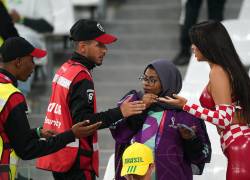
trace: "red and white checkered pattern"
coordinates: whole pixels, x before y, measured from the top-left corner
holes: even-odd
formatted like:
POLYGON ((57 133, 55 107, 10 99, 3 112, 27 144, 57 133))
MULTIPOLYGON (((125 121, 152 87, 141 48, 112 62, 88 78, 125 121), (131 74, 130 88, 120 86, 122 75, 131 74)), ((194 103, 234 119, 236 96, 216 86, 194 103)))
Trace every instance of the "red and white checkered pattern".
POLYGON ((220 105, 216 105, 215 110, 211 110, 206 108, 204 108, 198 105, 194 104, 189 105, 188 103, 184 105, 183 110, 188 112, 193 115, 197 117, 207 121, 217 126, 222 129, 224 129, 228 126, 229 126, 232 121, 234 114, 235 110, 235 106, 233 105, 223 105, 225 104, 220 105))
POLYGON ((195 104, 193 104, 189 105, 188 102, 185 106, 184 104, 183 110, 188 112, 193 115, 197 117, 207 121, 217 126, 222 129, 220 136, 221 146, 223 151, 233 142, 234 142, 237 137, 242 136, 249 135, 250 137, 250 127, 246 125, 234 124, 232 124, 231 125, 235 110, 235 105, 216 105, 215 110, 215 111, 207 109, 195 104))
POLYGON ((249 126, 236 124, 235 124, 228 126, 227 129, 222 131, 221 134, 221 138, 220 138, 222 150, 225 151, 225 150, 230 144, 234 142, 236 138, 240 136, 247 135, 249 136, 250 134, 250 130, 249 126))

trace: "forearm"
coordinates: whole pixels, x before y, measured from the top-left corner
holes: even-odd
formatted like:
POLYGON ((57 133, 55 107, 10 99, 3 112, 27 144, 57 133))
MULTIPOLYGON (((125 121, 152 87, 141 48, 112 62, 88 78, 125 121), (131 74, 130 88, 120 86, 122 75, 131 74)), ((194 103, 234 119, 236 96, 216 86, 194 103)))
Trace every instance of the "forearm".
POLYGON ((113 124, 115 122, 123 118, 122 112, 121 111, 119 107, 114 108, 109 110, 97 113, 94 110, 95 103, 94 100, 95 98, 93 98, 89 99, 89 95, 88 91, 92 89, 94 93, 94 88, 93 82, 89 80, 85 79, 83 79, 72 86, 72 88, 69 100, 69 107, 73 120, 74 123, 80 122, 86 120, 90 120, 91 125, 92 124, 100 121, 103 123, 100 127, 100 129, 106 128, 113 124))
POLYGON ((34 19, 26 17, 23 17, 23 19, 21 21, 22 24, 40 33, 53 32, 53 26, 45 20, 41 18, 39 19, 34 19))
POLYGON ((134 131, 137 131, 142 128, 144 121, 146 118, 147 114, 148 113, 144 112, 141 114, 132 116, 125 119, 125 121, 126 121, 129 128, 130 129, 134 131))
POLYGON ((117 122, 118 123, 114 123, 110 128, 111 133, 116 142, 121 143, 129 143, 132 138, 142 127, 144 120, 142 115, 135 115, 117 122))
POLYGON ((216 105, 216 109, 214 110, 207 109, 195 104, 192 104, 186 103, 183 108, 183 110, 199 118, 209 122, 223 129, 231 123, 234 115, 235 109, 236 108, 232 105, 216 105))
POLYGON ((74 135, 72 131, 69 131, 64 133, 48 139, 49 140, 40 140, 36 133, 34 129, 30 129, 29 123, 24 110, 24 104, 20 104, 11 111, 8 117, 4 126, 5 131, 9 139, 11 146, 15 151, 20 158, 25 159, 31 159, 45 155, 57 151, 63 147, 67 144, 75 140, 74 135))
POLYGON ((53 137, 49 138, 45 140, 30 138, 28 143, 24 143, 24 147, 18 148, 19 147, 14 148, 19 157, 24 160, 28 160, 40 157, 57 151, 64 147, 69 143, 73 142, 75 139, 75 137, 72 131, 70 130, 53 137))
POLYGON ((75 122, 80 122, 84 120, 90 120, 90 123, 93 124, 97 122, 102 122, 102 124, 99 129, 107 128, 117 121, 123 118, 121 111, 119 107, 111 109, 109 109, 109 110, 97 113, 96 113, 89 111, 85 108, 85 110, 76 112, 77 113, 72 114, 72 116, 75 122))
MULTIPOLYGON (((43 156, 57 151, 64 147, 69 143, 74 141, 75 139, 73 132, 71 130, 58 135, 44 140, 39 139, 39 138, 34 130, 27 130, 29 129, 25 130, 27 133, 22 135, 20 134, 16 131, 15 135, 8 133, 8 137, 9 137, 11 145, 19 157, 24 160, 28 160, 43 156)), ((12 132, 15 128, 11 129, 9 127, 8 132, 12 132)))

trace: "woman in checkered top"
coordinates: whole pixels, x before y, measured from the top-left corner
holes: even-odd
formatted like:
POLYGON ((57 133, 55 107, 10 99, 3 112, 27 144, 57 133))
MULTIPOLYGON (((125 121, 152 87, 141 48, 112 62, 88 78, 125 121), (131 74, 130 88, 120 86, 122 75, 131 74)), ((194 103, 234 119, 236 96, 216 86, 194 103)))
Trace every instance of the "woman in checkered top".
POLYGON ((217 126, 221 137, 221 143, 222 149, 228 160, 227 175, 227 180, 250 180, 250 161, 246 160, 250 153, 250 92, 250 80, 238 55, 234 47, 231 39, 226 29, 220 22, 211 21, 207 21, 194 25, 190 31, 190 37, 192 44, 192 50, 196 57, 197 61, 206 61, 210 66, 209 82, 202 93, 200 99, 201 106, 189 102, 183 97, 174 94, 172 98, 171 97, 159 98, 160 101, 165 102, 169 104, 178 106, 193 115, 209 122, 217 126))

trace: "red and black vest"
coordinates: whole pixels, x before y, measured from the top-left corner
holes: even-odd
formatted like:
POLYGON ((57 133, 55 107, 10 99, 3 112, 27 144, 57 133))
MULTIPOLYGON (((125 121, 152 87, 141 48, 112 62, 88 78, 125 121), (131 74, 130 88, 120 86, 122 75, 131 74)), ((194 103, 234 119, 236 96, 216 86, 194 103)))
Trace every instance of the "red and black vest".
MULTIPOLYGON (((11 148, 8 136, 5 132, 4 127, 4 123, 5 123, 10 112, 10 108, 6 108, 6 105, 12 95, 16 93, 20 93, 20 90, 16 88, 8 77, 2 74, 0 74, 0 79, 4 79, 4 83, 0 82, 0 180, 14 180, 16 175, 16 171, 18 160, 19 159, 14 150, 11 148)), ((19 102, 14 102, 17 103, 19 102)))
MULTIPOLYGON (((69 97, 69 91, 73 81, 80 72, 84 72, 86 76, 85 78, 93 82, 93 80, 90 73, 86 67, 79 63, 69 60, 65 63, 64 63, 54 76, 52 84, 52 93, 48 107, 43 128, 46 129, 50 129, 60 133, 70 129, 74 123, 73 122, 68 105, 69 97)), ((89 141, 89 137, 87 138, 76 139, 75 142, 66 145, 66 147, 62 149, 55 153, 42 157, 37 160, 36 166, 39 168, 51 171, 58 172, 66 172, 72 167, 76 160, 78 153, 80 153, 80 169, 91 171, 95 171, 96 175, 98 176, 99 157, 98 152, 97 131, 95 134, 91 136, 92 142, 90 145, 89 141)), ((96 98, 94 93, 93 96, 94 100, 93 107, 95 113, 96 111, 96 98)))

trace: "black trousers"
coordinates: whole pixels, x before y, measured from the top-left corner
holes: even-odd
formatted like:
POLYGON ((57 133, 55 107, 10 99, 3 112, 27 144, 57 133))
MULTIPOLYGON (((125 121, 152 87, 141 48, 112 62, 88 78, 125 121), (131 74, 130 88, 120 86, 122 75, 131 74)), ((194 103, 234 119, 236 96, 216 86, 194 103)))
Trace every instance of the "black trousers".
POLYGON ((63 173, 52 172, 53 176, 55 180, 96 180, 96 177, 94 172, 87 171, 83 172, 85 171, 78 169, 72 169, 67 172, 63 173))
MULTIPOLYGON (((189 37, 189 30, 193 25, 197 23, 197 21, 202 3, 203 0, 187 0, 186 4, 185 5, 185 14, 184 23, 182 27, 181 28, 180 42, 181 46, 181 51, 187 53, 189 53, 191 44, 189 37)), ((213 20, 219 21, 223 20, 224 9, 224 5, 226 1, 227 0, 207 0, 208 15, 208 19, 213 20)))

